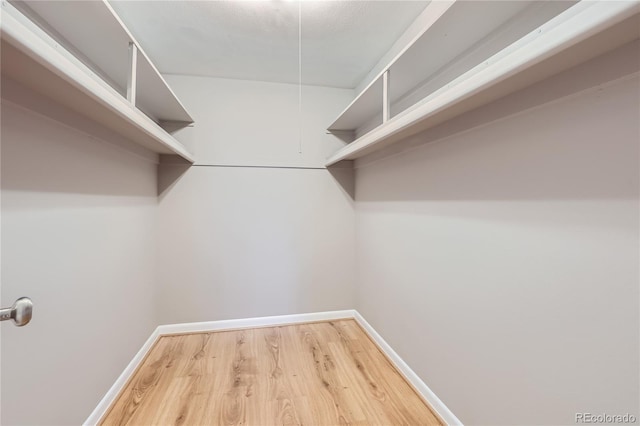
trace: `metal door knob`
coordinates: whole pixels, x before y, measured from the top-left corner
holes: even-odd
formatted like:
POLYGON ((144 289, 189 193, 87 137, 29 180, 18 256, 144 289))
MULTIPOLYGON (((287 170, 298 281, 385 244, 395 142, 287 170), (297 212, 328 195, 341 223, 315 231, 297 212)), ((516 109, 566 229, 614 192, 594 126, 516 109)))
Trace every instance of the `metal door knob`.
POLYGON ((9 308, 0 309, 0 321, 5 321, 11 319, 13 320, 16 326, 23 326, 29 323, 32 317, 33 304, 30 298, 26 297, 21 297, 9 308))

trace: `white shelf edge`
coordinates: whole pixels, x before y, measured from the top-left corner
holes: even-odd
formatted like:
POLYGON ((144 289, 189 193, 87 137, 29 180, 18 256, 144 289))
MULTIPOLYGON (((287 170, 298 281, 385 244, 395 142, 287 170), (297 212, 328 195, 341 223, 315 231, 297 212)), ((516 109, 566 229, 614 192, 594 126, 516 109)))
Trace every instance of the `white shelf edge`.
POLYGON ((107 108, 122 120, 150 138, 169 151, 182 157, 188 161, 193 162, 194 158, 189 151, 150 118, 133 106, 114 90, 106 87, 106 84, 99 82, 92 72, 88 68, 84 69, 53 47, 55 42, 45 40, 48 36, 45 32, 36 33, 33 28, 29 28, 21 22, 19 17, 23 15, 6 2, 2 2, 2 20, 1 31, 3 39, 57 76, 83 92, 94 101, 107 108))
POLYGON ((452 82, 407 110, 342 148, 327 160, 326 165, 328 167, 344 160, 353 160, 381 148, 375 146, 392 138, 404 138, 429 128, 425 127, 412 132, 413 128, 421 122, 438 115, 474 96, 485 93, 498 83, 516 75, 554 55, 611 27, 640 12, 640 2, 636 1, 612 2, 603 1, 584 1, 573 7, 583 7, 578 14, 572 7, 554 19, 561 21, 552 28, 546 28, 548 23, 522 38, 527 43, 516 42, 517 48, 508 54, 503 53, 511 48, 499 52, 484 63, 475 67, 452 82))
POLYGON ((338 116, 328 128, 329 131, 336 130, 334 128, 338 121, 351 109, 353 105, 357 103, 362 96, 373 87, 376 82, 397 62, 399 58, 419 40, 429 28, 443 16, 456 2, 462 0, 445 0, 443 1, 433 1, 427 5, 427 9, 424 11, 431 13, 430 19, 421 31, 389 62, 387 66, 378 73, 371 81, 338 116))
POLYGON ((155 65, 150 59, 140 44, 126 26, 110 4, 108 0, 102 0, 103 2, 114 18, 126 33, 130 39, 136 46, 138 50, 138 55, 141 55, 154 72, 170 94, 171 94, 186 116, 189 117, 190 121, 182 121, 190 124, 195 122, 175 93, 168 84, 155 65))

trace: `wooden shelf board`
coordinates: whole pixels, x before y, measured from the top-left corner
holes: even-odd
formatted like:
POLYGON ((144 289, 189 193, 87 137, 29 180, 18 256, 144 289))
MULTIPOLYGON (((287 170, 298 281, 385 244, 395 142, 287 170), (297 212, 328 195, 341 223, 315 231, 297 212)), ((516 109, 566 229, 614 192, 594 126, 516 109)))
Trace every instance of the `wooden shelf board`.
MULTIPOLYGON (((537 13, 539 2, 531 0, 499 1, 462 1, 432 2, 425 11, 429 18, 422 32, 408 44, 373 81, 354 100, 329 127, 328 130, 357 130, 381 110, 381 86, 380 82, 385 70, 389 69, 391 82, 389 94, 389 100, 392 105, 418 87, 444 67, 494 31, 525 12, 530 12, 524 21, 535 28, 549 17, 543 13, 537 13)), ((546 9, 551 9, 558 13, 567 8, 570 2, 547 3, 546 9)))
POLYGON ((640 4, 636 2, 585 2, 574 6, 483 63, 477 66, 407 110, 346 146, 329 159, 325 165, 329 166, 344 160, 353 160, 425 130, 470 110, 476 108, 599 55, 640 37, 640 4))
POLYGON ((383 85, 381 76, 372 82, 367 89, 362 92, 350 105, 347 113, 342 114, 328 129, 330 131, 353 131, 363 123, 368 121, 378 114, 382 114, 381 108, 383 100, 383 85))
POLYGON ((20 2, 36 15, 38 23, 46 22, 47 29, 53 29, 55 33, 63 38, 64 44, 68 44, 91 63, 87 65, 92 67, 120 93, 125 94, 129 70, 128 65, 128 46, 131 41, 138 47, 138 84, 137 105, 155 121, 178 121, 191 123, 193 120, 133 36, 124 25, 107 1, 57 1, 24 0, 20 2))
POLYGON ((103 82, 87 68, 70 58, 72 56, 61 47, 56 45, 44 32, 39 29, 10 5, 2 2, 2 73, 35 91, 49 97, 81 114, 90 118, 154 152, 168 154, 176 154, 191 162, 193 158, 183 145, 168 134, 154 121, 123 98, 120 93, 103 82))
POLYGON ((427 78, 495 30, 504 25, 535 2, 530 1, 457 1, 430 27, 426 31, 408 50, 389 67, 392 80, 390 97, 392 104, 412 90, 427 78))
POLYGON ((510 45, 570 7, 573 3, 566 1, 543 2, 537 1, 468 1, 455 3, 442 17, 430 27, 423 37, 419 38, 390 68, 392 79, 389 96, 392 107, 393 116, 429 95, 443 85, 458 77, 510 45))
POLYGON ((424 31, 419 34, 403 49, 393 58, 389 65, 378 74, 356 97, 340 114, 336 120, 328 127, 328 131, 354 131, 360 124, 371 119, 377 110, 381 109, 382 91, 382 77, 386 70, 402 56, 419 38, 423 36, 424 32, 454 5, 457 0, 444 0, 446 1, 431 2, 424 11, 429 15, 424 31), (379 98, 381 102, 376 102, 378 98, 376 93, 380 93, 379 98))

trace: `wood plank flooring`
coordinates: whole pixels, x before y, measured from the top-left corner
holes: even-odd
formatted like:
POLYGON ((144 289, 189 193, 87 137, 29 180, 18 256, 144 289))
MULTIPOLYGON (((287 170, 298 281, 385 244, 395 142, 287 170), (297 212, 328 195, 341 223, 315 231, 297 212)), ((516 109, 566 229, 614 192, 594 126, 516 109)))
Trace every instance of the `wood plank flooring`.
POLYGON ((442 423, 402 377, 354 320, 334 321, 228 331, 166 336, 160 338, 103 419, 102 425, 287 425, 438 425, 442 423))

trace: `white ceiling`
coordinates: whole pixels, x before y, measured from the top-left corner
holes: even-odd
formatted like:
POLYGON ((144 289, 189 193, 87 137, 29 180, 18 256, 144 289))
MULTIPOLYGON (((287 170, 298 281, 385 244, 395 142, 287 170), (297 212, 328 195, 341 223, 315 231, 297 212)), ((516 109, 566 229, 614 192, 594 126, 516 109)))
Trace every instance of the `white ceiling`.
POLYGON ((284 1, 280 0, 246 1, 110 1, 114 8, 162 73, 197 75, 298 84, 298 33, 300 8, 302 32, 302 83, 306 84, 348 88, 354 88, 426 6, 429 1, 361 1, 353 0, 331 1, 284 1))

